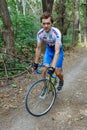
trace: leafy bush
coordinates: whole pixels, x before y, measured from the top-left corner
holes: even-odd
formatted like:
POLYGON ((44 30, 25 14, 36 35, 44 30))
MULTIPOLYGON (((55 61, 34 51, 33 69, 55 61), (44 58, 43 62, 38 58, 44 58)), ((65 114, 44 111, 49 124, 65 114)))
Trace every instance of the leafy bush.
POLYGON ((39 28, 39 24, 38 23, 40 22, 38 22, 36 17, 34 16, 29 16, 31 15, 27 16, 22 15, 24 14, 20 14, 15 18, 14 16, 12 20, 13 20, 14 29, 15 35, 15 42, 18 43, 22 43, 24 46, 29 45, 30 47, 31 43, 36 43, 36 35, 39 28))
POLYGON ((73 37, 69 35, 65 35, 63 38, 63 45, 68 46, 72 45, 71 44, 72 38, 73 37))
POLYGON ((32 15, 28 15, 24 16, 23 14, 18 14, 17 16, 13 16, 12 19, 13 22, 11 23, 13 23, 15 36, 16 49, 18 52, 23 50, 22 49, 26 48, 32 51, 33 53, 34 51, 34 47, 36 44, 36 37, 37 31, 38 31, 40 27, 40 23, 38 22, 37 17, 36 17, 32 15))

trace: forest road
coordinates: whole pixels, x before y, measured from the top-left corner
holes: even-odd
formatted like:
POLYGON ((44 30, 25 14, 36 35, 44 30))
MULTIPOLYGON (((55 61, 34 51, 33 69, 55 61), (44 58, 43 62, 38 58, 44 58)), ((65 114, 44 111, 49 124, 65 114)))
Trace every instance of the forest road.
POLYGON ((86 57, 80 59, 78 62, 74 63, 74 65, 70 67, 69 68, 68 73, 65 73, 65 81, 63 89, 57 95, 56 101, 54 105, 50 111, 46 115, 39 117, 34 117, 29 114, 28 113, 25 108, 25 104, 12 112, 11 116, 6 116, 5 118, 1 119, 0 124, 0 130, 87 130, 87 56, 84 56, 86 57))

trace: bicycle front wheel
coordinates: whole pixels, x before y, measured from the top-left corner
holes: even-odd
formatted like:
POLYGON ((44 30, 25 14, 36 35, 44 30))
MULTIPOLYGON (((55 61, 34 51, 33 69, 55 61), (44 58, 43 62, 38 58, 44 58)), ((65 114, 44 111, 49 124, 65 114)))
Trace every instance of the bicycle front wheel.
POLYGON ((25 98, 25 102, 26 108, 29 113, 34 116, 41 116, 45 114, 50 110, 54 103, 56 97, 56 93, 54 85, 53 86, 52 81, 51 83, 48 79, 44 78, 45 79, 41 79, 33 83, 30 87, 27 93, 25 98), (42 96, 41 94, 43 90, 45 82, 47 85, 47 87, 45 91, 45 96, 42 96))

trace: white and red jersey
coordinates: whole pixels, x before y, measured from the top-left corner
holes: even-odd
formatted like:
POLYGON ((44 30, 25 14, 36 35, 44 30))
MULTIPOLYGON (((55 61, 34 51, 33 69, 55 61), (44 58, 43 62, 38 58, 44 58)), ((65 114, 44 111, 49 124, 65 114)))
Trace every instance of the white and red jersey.
POLYGON ((41 29, 40 30, 37 34, 37 43, 39 44, 40 43, 44 43, 44 41, 47 45, 51 46, 55 46, 53 45, 58 44, 62 45, 61 38, 61 33, 57 28, 53 27, 51 27, 50 31, 47 33, 43 28, 41 29))

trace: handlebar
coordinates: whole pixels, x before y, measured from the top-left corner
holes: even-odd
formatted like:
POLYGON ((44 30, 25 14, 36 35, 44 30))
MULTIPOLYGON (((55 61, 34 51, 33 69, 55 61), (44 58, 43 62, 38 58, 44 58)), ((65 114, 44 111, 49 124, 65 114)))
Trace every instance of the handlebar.
MULTIPOLYGON (((45 66, 43 64, 39 64, 37 69, 36 72, 38 74, 42 74, 42 71, 40 71, 40 67, 41 68, 45 66)), ((56 76, 54 75, 50 75, 48 72, 48 70, 52 67, 47 67, 47 71, 46 69, 47 74, 49 74, 52 78, 56 78, 56 76)))

